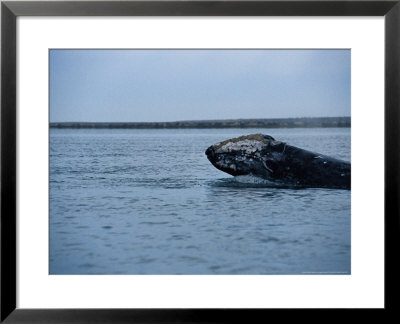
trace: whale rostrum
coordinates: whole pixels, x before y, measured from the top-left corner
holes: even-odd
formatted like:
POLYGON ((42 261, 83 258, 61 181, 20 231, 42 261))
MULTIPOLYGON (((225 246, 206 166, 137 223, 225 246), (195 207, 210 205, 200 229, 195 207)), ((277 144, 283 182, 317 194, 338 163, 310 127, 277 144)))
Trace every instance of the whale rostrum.
POLYGON ((254 175, 265 179, 277 185, 301 187, 315 187, 351 189, 351 163, 299 148, 274 139, 272 136, 260 134, 252 134, 226 140, 211 146, 205 152, 210 162, 218 169, 234 176, 241 175, 254 175))

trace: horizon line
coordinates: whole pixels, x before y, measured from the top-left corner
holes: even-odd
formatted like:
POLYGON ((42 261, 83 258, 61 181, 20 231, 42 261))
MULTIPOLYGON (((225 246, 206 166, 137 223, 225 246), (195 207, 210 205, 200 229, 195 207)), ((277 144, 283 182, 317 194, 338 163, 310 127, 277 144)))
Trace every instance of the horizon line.
POLYGON ((108 129, 112 128, 151 129, 187 129, 224 128, 314 128, 351 127, 351 117, 306 117, 304 118, 282 118, 260 119, 241 119, 199 120, 176 121, 166 122, 50 122, 49 128, 96 128, 108 129))
POLYGON ((49 124, 83 124, 87 123, 94 124, 116 124, 114 123, 123 124, 135 124, 158 123, 171 123, 194 122, 212 122, 245 121, 269 121, 282 120, 305 119, 351 119, 351 116, 327 116, 325 117, 285 117, 263 118, 238 118, 216 119, 187 119, 183 120, 163 121, 50 121, 49 124))

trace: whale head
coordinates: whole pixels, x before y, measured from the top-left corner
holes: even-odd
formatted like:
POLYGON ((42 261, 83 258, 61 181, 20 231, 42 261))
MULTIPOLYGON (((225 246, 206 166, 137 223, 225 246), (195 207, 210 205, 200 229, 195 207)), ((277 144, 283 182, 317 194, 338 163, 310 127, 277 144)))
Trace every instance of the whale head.
POLYGON ((282 147, 286 144, 275 140, 272 136, 260 134, 252 134, 249 135, 233 138, 213 145, 208 148, 205 153, 210 162, 218 169, 234 176, 252 174, 256 174, 268 176, 272 171, 268 165, 275 155, 281 155, 282 147))

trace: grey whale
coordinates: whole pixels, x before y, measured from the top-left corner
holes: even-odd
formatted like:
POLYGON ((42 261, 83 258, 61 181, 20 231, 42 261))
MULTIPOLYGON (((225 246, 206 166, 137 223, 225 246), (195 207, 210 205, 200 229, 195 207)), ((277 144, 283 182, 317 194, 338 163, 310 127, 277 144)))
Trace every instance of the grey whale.
POLYGON ((330 188, 351 189, 351 163, 292 146, 280 141, 275 140, 272 136, 260 134, 252 134, 226 140, 208 147, 205 153, 210 162, 218 169, 234 176, 251 174, 267 180, 277 185, 291 186, 296 187, 317 187, 330 188))

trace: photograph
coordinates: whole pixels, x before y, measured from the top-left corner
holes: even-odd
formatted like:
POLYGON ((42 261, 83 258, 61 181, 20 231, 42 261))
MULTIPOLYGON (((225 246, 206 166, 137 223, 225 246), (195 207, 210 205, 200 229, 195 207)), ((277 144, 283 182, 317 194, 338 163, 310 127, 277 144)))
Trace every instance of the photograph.
POLYGON ((266 49, 262 48, 236 49, 110 49, 50 48, 49 53, 49 275, 351 275, 351 49, 266 49))

